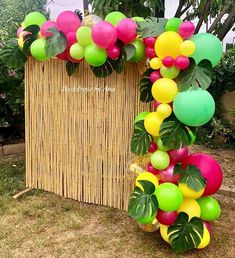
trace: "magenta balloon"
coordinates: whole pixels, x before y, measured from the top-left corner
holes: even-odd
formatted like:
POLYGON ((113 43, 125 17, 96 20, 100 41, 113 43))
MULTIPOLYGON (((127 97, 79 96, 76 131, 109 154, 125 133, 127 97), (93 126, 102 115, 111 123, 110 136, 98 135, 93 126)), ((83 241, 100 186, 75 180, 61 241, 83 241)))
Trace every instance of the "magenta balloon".
POLYGON ((166 225, 171 225, 176 221, 178 214, 176 211, 168 212, 163 211, 159 209, 158 210, 156 217, 157 221, 161 224, 166 225))
POLYGON ((189 67, 190 63, 189 58, 184 56, 178 56, 175 60, 175 64, 176 68, 181 69, 179 70, 184 70, 189 67))
MULTIPOLYGON (((155 71, 153 71, 150 75, 150 79, 152 83, 153 83, 159 79, 162 78, 162 77, 159 70, 155 71)), ((160 105, 159 101, 158 104, 159 105, 160 105)))
POLYGON ((172 150, 168 151, 168 153, 170 157, 171 162, 176 163, 174 164, 182 162, 189 154, 189 152, 188 147, 184 147, 176 150, 172 150))
POLYGON ((19 38, 21 32, 23 32, 23 27, 19 27, 17 31, 17 37, 19 38))
POLYGON ((211 222, 207 221, 203 221, 204 226, 207 228, 211 236, 212 232, 212 226, 211 222))
POLYGON ((175 62, 174 58, 173 58, 170 56, 166 56, 163 60, 162 62, 164 66, 168 68, 173 66, 175 62))
POLYGON ((156 151, 157 149, 157 144, 153 142, 150 142, 150 146, 148 150, 148 152, 152 153, 156 151))
POLYGON ((161 180, 161 182, 168 182, 172 183, 177 184, 179 179, 180 179, 181 175, 174 175, 174 170, 175 164, 171 162, 169 166, 165 169, 163 170, 159 170, 158 175, 159 180, 161 180))
POLYGON ((120 53, 120 48, 116 46, 111 46, 113 47, 108 48, 107 53, 110 58, 115 59, 119 57, 120 53))
POLYGON ((189 38, 190 37, 194 34, 195 28, 194 24, 192 22, 188 21, 183 21, 185 22, 182 22, 179 28, 179 33, 181 37, 185 39, 185 38, 189 38))
POLYGON ((70 11, 65 11, 61 13, 60 13, 58 17, 56 22, 59 30, 63 32, 66 36, 68 32, 76 32, 79 27, 80 27, 80 23, 81 23, 79 18, 74 12, 70 11))
POLYGON ((45 38, 53 35, 53 33, 49 32, 46 31, 51 28, 54 28, 58 29, 57 26, 56 22, 49 20, 50 21, 46 21, 42 26, 41 29, 41 33, 44 38, 45 36, 45 38))
POLYGON ((154 58, 155 57, 156 57, 155 49, 154 48, 146 47, 146 56, 150 59, 154 58))
POLYGON ((101 21, 97 23, 97 24, 93 26, 92 31, 92 38, 95 44, 102 48, 104 48, 106 49, 113 46, 115 43, 117 39, 117 33, 116 28, 110 23, 105 21, 101 21))
POLYGON ((68 47, 70 47, 75 43, 77 42, 76 33, 74 32, 69 32, 66 36, 67 41, 68 43, 68 47))
POLYGON ((137 24, 131 19, 129 18, 125 18, 118 23, 117 28, 117 37, 126 44, 132 42, 137 36, 137 31, 136 33, 137 28, 137 24))
POLYGON ((206 196, 211 195, 217 192, 222 184, 223 176, 223 174, 221 168, 219 164, 215 159, 210 156, 206 154, 201 153, 197 153, 189 156, 183 161, 182 166, 184 170, 189 164, 194 165, 201 171, 202 175, 206 180, 206 186, 204 191, 203 196, 206 196))
POLYGON ((159 170, 155 169, 150 162, 149 164, 148 162, 146 169, 147 171, 155 175, 157 175, 159 172, 159 170))

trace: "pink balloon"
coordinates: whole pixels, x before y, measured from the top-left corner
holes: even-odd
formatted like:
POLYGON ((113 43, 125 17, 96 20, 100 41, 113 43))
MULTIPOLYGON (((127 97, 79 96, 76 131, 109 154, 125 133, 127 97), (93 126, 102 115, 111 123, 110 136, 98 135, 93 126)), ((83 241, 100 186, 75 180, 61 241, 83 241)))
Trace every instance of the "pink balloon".
POLYGON ((154 48, 147 47, 146 50, 146 56, 151 59, 157 56, 156 55, 154 48))
MULTIPOLYGON (((153 83, 159 79, 162 78, 162 77, 159 70, 155 71, 153 71, 150 75, 150 79, 152 83, 153 83)), ((160 104, 159 102, 158 106, 160 104)))
POLYGON ((150 142, 150 146, 148 150, 148 152, 152 153, 156 151, 157 149, 157 144, 153 142, 150 142))
POLYGON ((182 22, 179 28, 179 33, 181 37, 185 39, 185 38, 189 38, 190 37, 194 34, 195 28, 194 24, 192 22, 188 21, 183 21, 185 22, 182 22))
POLYGON ((163 61, 163 65, 168 68, 173 66, 175 61, 173 60, 175 59, 170 56, 168 56, 164 58, 163 61))
POLYGON ((182 164, 182 168, 185 169, 189 164, 194 165, 201 171, 202 175, 206 180, 206 186, 204 191, 203 196, 206 196, 211 195, 217 192, 222 184, 223 176, 223 174, 221 168, 219 164, 215 159, 208 155, 203 153, 197 153, 189 156, 184 160, 182 164))
POLYGON ((159 180, 161 180, 163 182, 170 182, 176 184, 177 184, 179 179, 180 179, 181 175, 174 175, 174 169, 175 165, 174 163, 170 163, 170 164, 167 168, 163 170, 159 170, 158 175, 159 180))
POLYGON ((115 59, 119 57, 120 53, 120 48, 116 46, 113 46, 107 49, 107 53, 110 58, 115 59))
POLYGON ((184 56, 178 56, 175 61, 175 65, 178 69, 183 70, 184 70, 189 67, 190 63, 189 58, 184 56))
POLYGON ((186 159, 189 154, 189 150, 188 147, 184 147, 176 150, 172 150, 168 151, 168 153, 170 157, 171 162, 176 163, 174 164, 182 162, 185 158, 186 159))
POLYGON ((211 236, 212 232, 212 226, 211 222, 207 221, 203 221, 203 225, 207 228, 211 236))
POLYGON ((53 28, 54 28, 58 29, 57 26, 56 22, 49 20, 50 21, 46 21, 42 26, 41 29, 41 33, 44 38, 45 36, 45 38, 53 35, 53 33, 47 31, 48 29, 53 28))
POLYGON ((19 27, 17 31, 17 37, 19 38, 21 32, 23 32, 23 27, 19 27))
POLYGON ((147 171, 155 175, 157 175, 159 171, 160 170, 155 169, 150 162, 149 164, 148 162, 146 169, 147 171))
POLYGON ((65 11, 61 13, 60 13, 58 17, 56 22, 59 30, 63 32, 66 36, 68 32, 76 32, 79 27, 80 27, 80 23, 81 23, 79 18, 74 12, 70 11, 65 11))
POLYGON ((137 36, 137 31, 136 33, 137 28, 137 24, 131 19, 129 18, 125 18, 118 23, 117 28, 117 36, 120 40, 126 44, 127 44, 133 41, 137 36))
POLYGON ((101 21, 97 23, 97 24, 93 26, 92 31, 92 38, 95 44, 102 48, 104 48, 106 49, 113 46, 115 43, 117 39, 117 33, 116 28, 110 23, 105 21, 101 21))
POLYGON ((66 36, 66 37, 68 44, 69 49, 73 44, 77 42, 76 33, 74 32, 69 32, 66 36))
POLYGON ((158 109, 157 108, 161 103, 155 100, 154 99, 153 104, 154 110, 158 109))
POLYGON ((153 48, 154 48, 155 43, 156 39, 157 38, 151 37, 146 37, 148 38, 144 38, 144 42, 146 46, 146 47, 153 48))
POLYGON ((165 225, 172 225, 176 220, 178 216, 178 213, 176 211, 168 212, 163 211, 159 209, 158 210, 156 217, 157 221, 162 224, 165 225))

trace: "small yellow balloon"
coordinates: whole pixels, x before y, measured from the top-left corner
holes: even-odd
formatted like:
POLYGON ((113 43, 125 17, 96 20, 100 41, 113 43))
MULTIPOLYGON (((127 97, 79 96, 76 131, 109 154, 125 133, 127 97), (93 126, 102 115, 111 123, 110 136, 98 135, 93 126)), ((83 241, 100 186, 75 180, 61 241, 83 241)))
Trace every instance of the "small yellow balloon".
POLYGON ((164 240, 165 241, 168 243, 170 243, 169 237, 167 233, 168 228, 169 226, 164 225, 160 224, 160 233, 162 237, 164 240))
POLYGON ((176 82, 171 79, 165 78, 161 78, 154 83, 152 87, 152 94, 155 100, 156 100, 161 103, 168 103, 172 102, 178 93, 178 88, 176 82))
POLYGON ((181 55, 188 56, 192 55, 193 54, 195 50, 195 46, 194 42, 190 40, 187 40, 183 42, 180 47, 180 51, 181 55))
POLYGON ((180 188, 182 192, 184 197, 190 198, 192 199, 196 199, 202 196, 203 193, 205 188, 203 188, 203 189, 199 191, 194 191, 196 190, 191 189, 184 183, 179 183, 178 187, 180 188))
POLYGON ((18 39, 18 44, 21 49, 23 49, 24 41, 22 36, 21 35, 18 39))
POLYGON ((170 105, 168 104, 161 104, 157 107, 156 111, 162 118, 163 119, 164 119, 170 116, 172 112, 172 109, 170 105))
POLYGON ((184 198, 183 202, 178 210, 178 213, 183 212, 187 213, 189 217, 190 220, 193 217, 200 217, 201 212, 200 207, 196 200, 195 199, 185 198, 184 198))
POLYGON ((156 188, 159 185, 157 177, 153 174, 149 172, 144 172, 140 174, 139 175, 136 179, 135 184, 137 186, 143 191, 144 191, 143 186, 137 181, 143 180, 148 181, 153 183, 156 188))
POLYGON ((206 247, 206 245, 207 247, 210 241, 210 234, 207 228, 204 226, 203 231, 203 238, 202 236, 200 244, 197 246, 197 249, 201 249, 206 247))
POLYGON ((160 127, 163 121, 162 117, 156 112, 151 112, 151 113, 147 115, 144 121, 144 126, 147 132, 153 136, 159 136, 160 127))
POLYGON ((26 22, 22 22, 21 25, 21 26, 24 30, 26 28, 25 23, 26 22))
POLYGON ((155 51, 157 55, 160 59, 164 59, 166 56, 170 56, 174 58, 175 58, 181 54, 180 51, 180 46, 182 45, 183 41, 182 37, 176 32, 172 31, 169 31, 162 33, 157 39, 155 43, 155 51))
POLYGON ((150 67, 155 70, 157 70, 161 68, 162 64, 162 62, 160 58, 155 57, 151 59, 150 63, 150 67))

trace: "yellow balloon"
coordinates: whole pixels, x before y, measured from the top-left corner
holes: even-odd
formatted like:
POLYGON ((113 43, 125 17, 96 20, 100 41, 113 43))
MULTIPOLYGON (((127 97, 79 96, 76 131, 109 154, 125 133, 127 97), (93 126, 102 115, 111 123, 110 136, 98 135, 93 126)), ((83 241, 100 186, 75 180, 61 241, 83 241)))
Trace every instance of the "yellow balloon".
POLYGON ((178 93, 178 88, 176 82, 171 79, 165 78, 161 78, 154 83, 152 87, 152 94, 155 100, 156 100, 161 103, 168 103, 172 102, 178 93))
POLYGON ((153 136, 159 136, 160 127, 163 121, 162 117, 156 112, 151 112, 151 113, 147 115, 144 121, 144 126, 147 132, 153 136))
POLYGON ((139 175, 136 179, 135 184, 137 186, 143 191, 144 191, 143 186, 137 181, 144 180, 149 181, 153 183, 155 186, 156 188, 159 185, 158 180, 156 176, 149 172, 144 172, 140 174, 139 175))
POLYGON ((183 40, 181 36, 176 32, 172 31, 169 31, 162 33, 157 39, 155 43, 155 51, 158 57, 162 59, 163 59, 167 56, 171 56, 171 57, 175 58, 181 54, 180 51, 180 47, 183 42, 183 40))
POLYGON ((172 109, 170 105, 168 104, 161 104, 157 107, 156 111, 162 118, 163 119, 164 119, 170 116, 172 112, 172 109))
POLYGON ((189 56, 193 54, 195 50, 195 46, 194 42, 190 40, 187 40, 183 42, 180 47, 180 53, 185 56, 189 56))
POLYGON ((24 30, 26 28, 25 23, 26 22, 22 22, 21 25, 21 26, 24 30))
POLYGON ((203 231, 203 238, 202 236, 200 244, 197 246, 197 249, 201 249, 206 247, 206 245, 207 247, 210 241, 210 234, 207 228, 204 226, 203 231))
POLYGON ((168 243, 170 243, 169 237, 167 233, 168 228, 169 226, 164 225, 160 224, 160 233, 162 237, 164 240, 165 241, 168 243))
POLYGON ((182 192, 184 197, 190 198, 192 199, 196 199, 202 196, 203 193, 205 188, 203 188, 203 189, 199 191, 194 191, 196 190, 191 189, 184 183, 179 183, 178 187, 179 187, 182 192))
POLYGON ((183 202, 178 210, 178 213, 183 212, 187 213, 189 217, 190 220, 193 217, 200 217, 201 212, 200 207, 198 203, 195 199, 184 198, 183 202))
POLYGON ((21 35, 18 39, 18 44, 21 49, 23 49, 24 41, 22 36, 21 35))
POLYGON ((162 64, 162 62, 160 58, 155 57, 151 59, 150 63, 150 67, 155 70, 157 70, 161 68, 162 64))

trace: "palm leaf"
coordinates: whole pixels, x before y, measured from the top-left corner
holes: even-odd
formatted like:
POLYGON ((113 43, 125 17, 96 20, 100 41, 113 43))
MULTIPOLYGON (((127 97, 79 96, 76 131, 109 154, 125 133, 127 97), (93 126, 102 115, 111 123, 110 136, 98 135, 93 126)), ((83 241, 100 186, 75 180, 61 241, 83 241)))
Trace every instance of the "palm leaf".
POLYGON ((126 54, 125 57, 126 55, 126 60, 128 61, 135 55, 136 49, 134 46, 135 45, 129 44, 125 46, 124 45, 123 52, 124 50, 126 54))
POLYGON ((151 73, 154 70, 150 69, 148 69, 142 74, 141 79, 139 83, 140 91, 140 100, 147 103, 153 101, 154 99, 152 95, 152 83, 149 77, 151 73))
POLYGON ((66 63, 66 69, 68 76, 72 76, 74 73, 78 68, 80 64, 81 63, 74 63, 69 60, 67 60, 66 63))
POLYGON ((38 34, 40 30, 40 27, 37 25, 31 25, 27 27, 23 30, 26 32, 28 32, 28 34, 27 34, 23 37, 24 43, 23 47, 23 51, 25 54, 26 56, 29 52, 29 50, 32 43, 38 38, 38 34))

